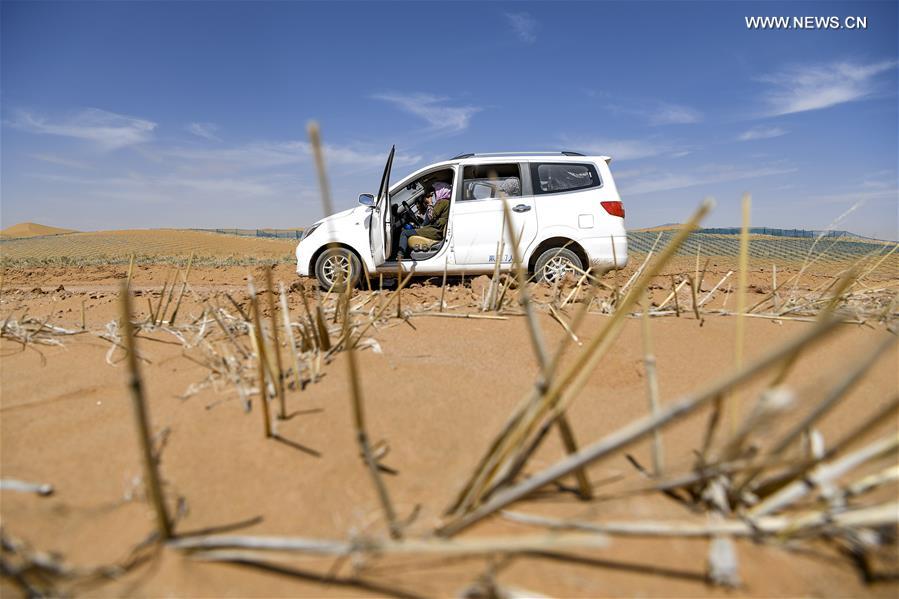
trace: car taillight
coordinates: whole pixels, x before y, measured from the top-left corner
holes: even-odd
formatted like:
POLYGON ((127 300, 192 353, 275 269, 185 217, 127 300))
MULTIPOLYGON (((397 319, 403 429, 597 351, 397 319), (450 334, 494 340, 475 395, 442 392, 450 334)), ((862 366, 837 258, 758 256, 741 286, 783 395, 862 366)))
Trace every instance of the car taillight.
POLYGON ((604 201, 600 203, 609 215, 625 218, 625 211, 623 205, 621 201, 604 201))

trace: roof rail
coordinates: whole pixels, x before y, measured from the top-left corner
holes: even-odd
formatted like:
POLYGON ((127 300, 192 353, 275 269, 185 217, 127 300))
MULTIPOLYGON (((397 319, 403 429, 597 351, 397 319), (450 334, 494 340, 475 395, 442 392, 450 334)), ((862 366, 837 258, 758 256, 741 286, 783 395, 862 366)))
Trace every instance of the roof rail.
POLYGON ((558 154, 566 156, 585 156, 581 153, 572 151, 520 151, 516 152, 503 152, 481 153, 465 153, 455 156, 450 160, 459 160, 479 156, 487 157, 494 156, 508 156, 531 155, 547 155, 558 154))

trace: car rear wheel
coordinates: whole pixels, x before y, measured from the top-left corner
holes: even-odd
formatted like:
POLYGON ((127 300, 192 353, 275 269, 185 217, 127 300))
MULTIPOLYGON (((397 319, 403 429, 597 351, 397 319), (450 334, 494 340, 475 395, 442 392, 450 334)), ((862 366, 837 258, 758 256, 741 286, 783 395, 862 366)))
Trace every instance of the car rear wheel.
POLYGON ((327 290, 342 291, 345 287, 348 279, 351 287, 355 287, 362 275, 362 265, 356 254, 345 248, 331 248, 324 251, 316 260, 315 269, 316 277, 322 289, 327 290))
POLYGON ((535 277, 538 282, 546 282, 552 284, 560 282, 565 275, 571 273, 576 273, 585 269, 580 258, 571 250, 564 248, 550 248, 542 253, 539 257, 535 265, 535 277))

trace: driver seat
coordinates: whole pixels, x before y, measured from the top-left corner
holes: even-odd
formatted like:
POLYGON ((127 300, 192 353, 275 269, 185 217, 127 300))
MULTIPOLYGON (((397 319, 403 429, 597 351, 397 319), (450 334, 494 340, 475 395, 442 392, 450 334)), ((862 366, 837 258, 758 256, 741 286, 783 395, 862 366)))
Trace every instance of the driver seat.
POLYGON ((429 251, 440 243, 440 240, 434 240, 418 235, 411 235, 408 240, 409 246, 412 251, 429 251))

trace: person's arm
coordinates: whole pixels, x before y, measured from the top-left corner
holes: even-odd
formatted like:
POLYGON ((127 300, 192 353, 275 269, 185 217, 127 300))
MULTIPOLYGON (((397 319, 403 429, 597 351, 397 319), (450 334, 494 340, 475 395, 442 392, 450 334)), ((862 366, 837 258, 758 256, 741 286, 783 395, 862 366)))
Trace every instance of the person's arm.
MULTIPOLYGON (((428 202, 425 198, 421 205, 422 206, 422 210, 420 214, 422 220, 420 226, 427 226, 430 224, 430 220, 428 216, 429 213, 428 208, 428 202)), ((431 196, 430 194, 426 197, 430 198, 431 196)))
POLYGON ((448 219, 449 208, 450 204, 449 200, 441 200, 437 205, 433 211, 434 215, 433 221, 439 229, 445 229, 448 219))

